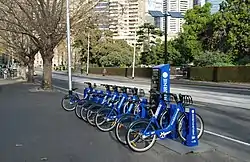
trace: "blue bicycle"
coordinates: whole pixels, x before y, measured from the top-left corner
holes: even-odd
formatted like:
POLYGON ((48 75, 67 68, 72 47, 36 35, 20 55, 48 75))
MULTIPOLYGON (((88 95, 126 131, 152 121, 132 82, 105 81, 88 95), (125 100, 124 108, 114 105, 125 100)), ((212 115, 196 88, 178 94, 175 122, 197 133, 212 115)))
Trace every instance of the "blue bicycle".
MULTIPOLYGON (((121 87, 122 91, 121 99, 117 106, 113 107, 105 107, 99 110, 96 115, 95 118, 95 122, 98 129, 104 132, 110 131, 114 129, 118 120, 124 115, 123 111, 124 111, 123 105, 128 103, 126 101, 127 99, 129 103, 128 110, 127 108, 125 114, 137 114, 143 117, 147 116, 147 111, 141 107, 140 107, 136 104, 139 103, 140 99, 140 97, 137 93, 138 89, 135 88, 131 91, 134 91, 133 96, 131 97, 128 96, 127 93, 128 88, 126 87, 121 87)), ((142 105, 145 102, 141 102, 142 105)))
MULTIPOLYGON (((162 93, 156 92, 160 97, 160 101, 156 111, 153 116, 149 119, 140 119, 133 122, 130 125, 126 135, 126 141, 130 149, 137 152, 144 152, 150 149, 155 143, 156 142, 156 138, 163 139, 167 138, 167 135, 171 133, 172 131, 176 131, 176 129, 175 125, 177 124, 177 131, 179 135, 183 141, 186 141, 186 132, 189 130, 187 129, 188 123, 187 125, 188 117, 188 113, 185 112, 185 102, 192 101, 191 96, 178 94, 180 95, 178 97, 176 94, 166 93, 162 93), (164 127, 162 129, 162 127, 157 119, 160 111, 161 110, 163 105, 167 105, 170 101, 170 99, 173 99, 176 103, 177 104, 176 108, 173 113, 170 117, 169 123, 164 127), (143 143, 144 142, 146 143, 142 145, 141 149, 139 145, 143 143), (182 126, 184 126, 184 129, 182 129, 182 126)), ((204 131, 204 123, 201 117, 197 114, 196 115, 196 119, 198 119, 201 125, 200 124, 201 127, 197 129, 197 138, 200 139, 204 131)))
POLYGON ((82 113, 81 113, 83 118, 85 117, 87 121, 90 125, 95 126, 95 121, 94 123, 95 116, 97 111, 103 107, 107 107, 105 106, 111 107, 117 104, 118 103, 120 98, 119 97, 118 87, 116 86, 112 86, 113 93, 111 93, 111 91, 104 94, 99 95, 100 98, 99 99, 95 104, 93 104, 87 108, 83 109, 82 108, 82 113), (86 116, 83 116, 84 115, 86 116))
POLYGON ((75 110, 78 104, 78 103, 82 103, 83 101, 88 100, 89 94, 89 92, 91 92, 93 88, 91 83, 87 82, 83 82, 89 86, 85 88, 83 94, 83 98, 81 99, 77 92, 74 92, 79 88, 73 88, 72 91, 73 91, 71 95, 68 94, 63 97, 61 101, 61 105, 63 109, 67 111, 71 111, 75 110))

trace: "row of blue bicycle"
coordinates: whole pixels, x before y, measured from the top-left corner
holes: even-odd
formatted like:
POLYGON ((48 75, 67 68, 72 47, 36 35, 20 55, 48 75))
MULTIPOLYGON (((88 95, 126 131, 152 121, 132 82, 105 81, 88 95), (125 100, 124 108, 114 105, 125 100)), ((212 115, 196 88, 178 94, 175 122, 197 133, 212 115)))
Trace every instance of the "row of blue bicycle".
MULTIPOLYGON (((162 93, 152 90, 149 91, 150 96, 156 96, 159 98, 158 103, 151 103, 145 95, 144 89, 142 89, 127 87, 122 87, 114 85, 102 84, 97 87, 96 84, 92 84, 88 82, 85 82, 86 88, 84 89, 82 98, 75 92, 76 88, 74 89, 72 94, 64 96, 61 102, 62 107, 67 111, 75 111, 76 116, 93 126, 97 127, 101 131, 105 132, 114 131, 116 137, 119 142, 125 145, 128 145, 131 150, 138 152, 143 152, 149 150, 155 143, 157 139, 168 139, 172 132, 177 132, 178 138, 183 142, 187 141, 188 127, 188 112, 186 111, 187 107, 193 103, 191 96, 171 93, 162 93)), ((197 139, 200 139, 204 131, 204 123, 200 115, 196 113, 197 127, 197 139)))

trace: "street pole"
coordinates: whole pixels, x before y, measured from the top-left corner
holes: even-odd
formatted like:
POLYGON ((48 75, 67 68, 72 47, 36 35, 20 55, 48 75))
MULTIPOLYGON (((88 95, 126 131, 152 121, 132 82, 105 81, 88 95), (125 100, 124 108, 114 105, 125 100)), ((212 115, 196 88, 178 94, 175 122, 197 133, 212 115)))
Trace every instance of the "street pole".
POLYGON ((136 52, 136 40, 137 42, 136 35, 137 35, 136 32, 137 33, 135 29, 135 38, 134 46, 133 57, 132 70, 132 79, 134 79, 135 75, 135 66, 136 52))
POLYGON ((71 47, 70 32, 70 14, 69 7, 70 3, 69 5, 69 0, 66 0, 66 4, 67 12, 66 14, 67 18, 67 45, 68 61, 68 81, 69 91, 69 95, 72 95, 72 78, 71 63, 71 47))
POLYGON ((90 36, 88 31, 88 40, 87 53, 87 69, 86 73, 88 76, 89 70, 89 60, 90 50, 89 52, 90 48, 90 36))
POLYGON ((168 33, 167 34, 168 30, 168 23, 167 22, 168 14, 166 11, 164 15, 165 19, 165 58, 164 63, 167 64, 168 62, 168 54, 167 47, 168 49, 167 45, 167 41, 168 33))

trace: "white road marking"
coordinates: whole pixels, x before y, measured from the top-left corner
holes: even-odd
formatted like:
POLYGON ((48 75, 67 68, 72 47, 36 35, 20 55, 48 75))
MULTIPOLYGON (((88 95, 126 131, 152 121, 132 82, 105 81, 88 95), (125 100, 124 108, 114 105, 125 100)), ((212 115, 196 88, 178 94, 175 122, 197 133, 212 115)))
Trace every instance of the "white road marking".
POLYGON ((202 104, 198 104, 196 103, 192 105, 196 106, 205 107, 207 105, 202 104))
POLYGON ((204 130, 204 134, 205 133, 219 137, 224 139, 238 143, 246 146, 250 146, 250 143, 249 143, 239 140, 229 137, 215 133, 210 131, 204 130))
MULTIPOLYGON (((240 144, 247 146, 250 146, 250 143, 249 143, 239 140, 229 137, 216 133, 206 130, 204 130, 204 134, 205 133, 218 137, 234 142, 240 144)), ((53 85, 53 87, 54 87, 60 90, 65 91, 66 91, 66 92, 62 92, 62 93, 67 94, 68 89, 61 87, 53 85)), ((78 95, 82 95, 82 93, 76 92, 74 93, 77 93, 78 95)), ((200 106, 204 106, 206 105, 196 104, 195 105, 200 106)), ((40 83, 42 82, 38 81, 36 81, 40 83)))

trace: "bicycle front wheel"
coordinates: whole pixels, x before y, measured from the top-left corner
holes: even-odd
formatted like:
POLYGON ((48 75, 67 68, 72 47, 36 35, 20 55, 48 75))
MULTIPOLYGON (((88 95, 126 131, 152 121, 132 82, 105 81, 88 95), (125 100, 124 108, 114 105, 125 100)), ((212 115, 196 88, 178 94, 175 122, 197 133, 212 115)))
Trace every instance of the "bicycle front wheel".
POLYGON ((117 116, 118 114, 116 110, 111 108, 105 107, 107 108, 103 108, 99 110, 95 118, 95 123, 98 129, 104 132, 107 132, 113 130, 115 128, 117 120, 117 116))
POLYGON ((61 103, 61 105, 64 110, 68 111, 72 111, 76 108, 77 104, 76 100, 77 100, 76 96, 75 95, 69 96, 70 95, 66 95, 62 98, 61 103))
MULTIPOLYGON (((184 142, 186 141, 186 139, 189 128, 187 115, 183 114, 182 114, 179 119, 178 122, 178 128, 177 128, 180 139, 184 142)), ((197 134, 197 139, 199 140, 202 136, 204 132, 204 124, 203 120, 200 115, 196 113, 196 118, 197 134)))
POLYGON ((122 109, 122 113, 125 114, 127 111, 129 107, 129 102, 126 102, 123 107, 122 109))
POLYGON ((139 117, 134 116, 136 115, 130 114, 124 114, 117 122, 116 126, 115 127, 115 135, 117 140, 121 143, 125 145, 127 144, 126 139, 126 134, 128 130, 130 124, 138 118, 139 117))
POLYGON ((81 110, 80 113, 81 111, 80 115, 81 113, 81 117, 86 123, 87 121, 86 115, 88 110, 91 106, 93 104, 95 104, 91 101, 87 101, 81 106, 81 110))
POLYGON ((144 152, 148 150, 155 144, 156 140, 156 134, 143 137, 143 132, 146 132, 155 131, 155 129, 153 125, 148 121, 144 120, 139 120, 132 123, 131 124, 127 132, 126 137, 126 141, 130 149, 131 149, 136 152, 144 152), (146 143, 143 143, 144 142, 146 143), (143 145, 140 145, 141 144, 143 145))
POLYGON ((95 121, 95 116, 97 115, 97 111, 101 108, 101 105, 94 105, 92 106, 88 109, 88 110, 86 114, 86 118, 88 123, 93 126, 96 126, 94 119, 95 121))

